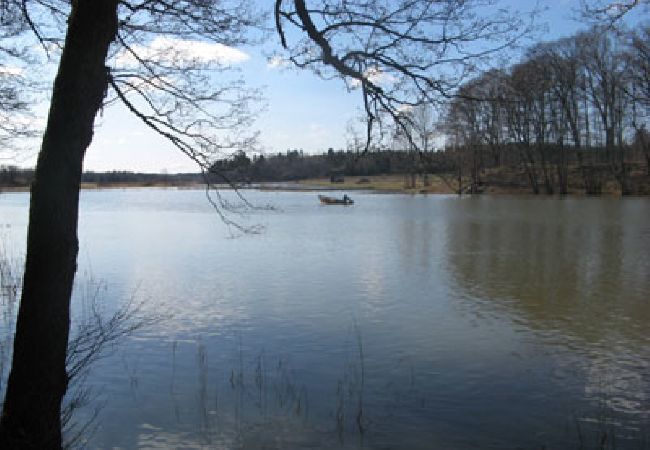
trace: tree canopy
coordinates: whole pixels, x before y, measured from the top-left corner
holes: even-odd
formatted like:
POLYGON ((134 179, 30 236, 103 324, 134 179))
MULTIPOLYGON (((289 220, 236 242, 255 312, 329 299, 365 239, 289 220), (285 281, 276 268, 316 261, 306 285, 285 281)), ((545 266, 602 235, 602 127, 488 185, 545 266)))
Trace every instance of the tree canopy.
POLYGON ((275 19, 282 46, 287 50, 290 61, 297 67, 311 70, 320 76, 341 78, 349 89, 360 89, 367 118, 367 149, 370 143, 374 124, 384 116, 390 117, 410 137, 410 115, 402 114, 407 110, 424 103, 432 104, 455 95, 455 89, 490 57, 515 45, 520 38, 531 30, 532 23, 529 16, 518 16, 505 9, 494 8, 495 2, 488 0, 414 0, 397 2, 388 0, 356 1, 319 0, 307 2, 303 0, 275 0, 275 19), (290 35, 288 28, 300 31, 290 35), (295 35, 299 37, 294 40, 289 38, 295 35))

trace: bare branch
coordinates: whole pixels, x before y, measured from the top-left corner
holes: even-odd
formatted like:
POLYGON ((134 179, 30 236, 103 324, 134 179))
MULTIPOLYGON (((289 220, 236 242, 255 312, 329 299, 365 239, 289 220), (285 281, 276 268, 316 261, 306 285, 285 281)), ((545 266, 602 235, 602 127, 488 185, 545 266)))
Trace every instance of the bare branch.
POLYGON ((389 117, 406 132, 403 110, 423 103, 438 103, 455 95, 455 89, 488 57, 513 46, 533 28, 532 20, 527 23, 504 10, 494 10, 492 1, 475 0, 469 1, 453 0, 442 2, 431 0, 414 0, 395 2, 382 0, 337 2, 332 0, 278 0, 276 4, 276 25, 282 45, 288 50, 290 60, 298 67, 311 69, 317 74, 326 78, 334 74, 342 78, 350 89, 360 88, 368 124, 367 136, 372 135, 372 127, 383 116, 389 117), (303 32, 304 39, 288 44, 285 28, 288 24, 303 32))
POLYGON ((603 0, 581 0, 581 7, 580 14, 583 19, 593 24, 603 25, 612 28, 616 26, 634 9, 645 8, 647 9, 650 4, 647 0, 625 0, 621 1, 603 0))

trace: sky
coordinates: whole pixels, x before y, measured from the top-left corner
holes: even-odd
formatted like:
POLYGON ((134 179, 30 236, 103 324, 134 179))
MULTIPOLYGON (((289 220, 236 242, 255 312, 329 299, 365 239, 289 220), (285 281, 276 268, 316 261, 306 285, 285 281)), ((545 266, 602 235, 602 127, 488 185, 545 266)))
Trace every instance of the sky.
MULTIPOLYGON (((262 87, 265 106, 253 127, 260 131, 260 148, 267 153, 284 152, 288 149, 302 149, 306 153, 321 153, 329 148, 342 149, 346 147, 346 127, 351 123, 358 123, 357 119, 361 114, 362 99, 359 91, 348 92, 340 80, 322 80, 310 72, 284 68, 270 62, 268 55, 275 49, 279 49, 279 40, 276 35, 271 35, 264 46, 236 49, 231 63, 239 68, 248 85, 255 87, 262 87)), ((94 139, 86 154, 84 169, 96 171, 124 170, 138 172, 163 172, 172 173, 197 171, 196 165, 164 139, 143 125, 122 106, 116 105, 104 110, 96 122, 94 139)), ((570 35, 586 27, 575 19, 581 0, 503 0, 498 4, 522 11, 531 10, 537 3, 546 10, 536 21, 546 28, 536 36, 536 40, 551 40, 570 35)), ((32 150, 21 156, 19 163, 23 167, 34 165, 37 143, 32 150)), ((262 6, 272 3, 268 0, 258 0, 262 6)))

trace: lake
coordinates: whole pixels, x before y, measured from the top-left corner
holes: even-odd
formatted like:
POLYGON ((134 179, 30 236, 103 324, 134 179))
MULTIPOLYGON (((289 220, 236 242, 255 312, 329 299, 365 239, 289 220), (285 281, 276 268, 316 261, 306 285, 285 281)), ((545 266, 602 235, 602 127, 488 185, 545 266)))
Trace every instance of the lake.
MULTIPOLYGON (((353 193, 354 207, 320 206, 314 192, 244 192, 253 205, 274 205, 234 219, 246 224, 264 226, 260 234, 240 235, 224 225, 200 190, 134 189, 83 191, 81 197, 79 271, 75 291, 75 317, 86 315, 88 298, 96 296, 107 316, 129 301, 142 302, 140 316, 158 319, 125 338, 93 366, 83 384, 90 389, 89 404, 75 413, 74 420, 82 425, 98 414, 86 435, 88 448, 365 448, 369 449, 602 448, 650 448, 650 199, 418 196, 353 193)), ((27 222, 28 193, 4 193, 0 195, 0 238, 5 256, 20 260, 27 222)), ((3 301, 5 336, 15 307, 3 301)))

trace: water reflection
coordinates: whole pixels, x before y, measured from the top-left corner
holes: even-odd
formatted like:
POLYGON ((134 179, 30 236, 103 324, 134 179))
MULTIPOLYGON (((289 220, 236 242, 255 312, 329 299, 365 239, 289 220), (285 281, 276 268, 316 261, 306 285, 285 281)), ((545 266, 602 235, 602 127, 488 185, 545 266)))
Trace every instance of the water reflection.
MULTIPOLYGON (((647 325, 650 315, 647 293, 650 276, 648 226, 643 216, 648 212, 645 200, 616 201, 570 200, 543 202, 518 202, 504 210, 503 203, 482 199, 471 202, 472 218, 457 222, 448 236, 449 250, 448 259, 450 272, 456 284, 472 300, 471 313, 481 312, 498 316, 510 315, 518 328, 535 331, 549 345, 556 368, 553 375, 559 383, 581 383, 584 396, 600 406, 597 414, 616 421, 618 429, 643 429, 650 420, 650 379, 648 368, 650 357, 650 336, 647 325), (504 214, 509 214, 509 220, 501 220, 504 214)), ((578 411, 586 415, 585 420, 602 425, 604 419, 598 419, 593 411, 578 411)))
MULTIPOLYGON (((106 402, 92 447, 275 448, 541 448, 589 448, 606 434, 618 436, 616 448, 642 447, 647 428, 650 385, 649 315, 650 235, 647 200, 492 198, 356 195, 354 208, 321 208, 312 193, 249 193, 251 201, 279 206, 283 213, 265 212, 259 219, 269 225, 262 235, 233 240, 216 222, 200 191, 85 192, 82 205, 80 267, 105 279, 108 311, 136 292, 151 314, 164 314, 168 319, 132 337, 112 358, 100 362, 88 380, 106 402)), ((15 197, 6 207, 17 218, 15 197)))
POLYGON ((647 255, 650 250, 650 242, 637 218, 624 214, 625 203, 615 203, 604 212, 588 200, 561 202, 553 202, 542 209, 524 202, 516 206, 522 214, 515 220, 494 220, 500 211, 488 201, 478 201, 471 205, 480 220, 458 221, 448 235, 448 263, 457 286, 478 299, 507 306, 533 327, 562 332, 565 337, 578 338, 593 344, 603 339, 612 331, 624 333, 632 345, 646 346, 648 338, 645 325, 650 317, 647 302, 647 293, 650 270, 647 255))

